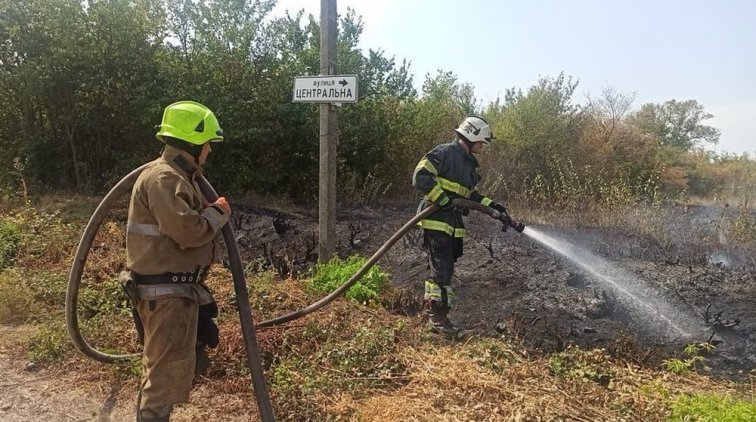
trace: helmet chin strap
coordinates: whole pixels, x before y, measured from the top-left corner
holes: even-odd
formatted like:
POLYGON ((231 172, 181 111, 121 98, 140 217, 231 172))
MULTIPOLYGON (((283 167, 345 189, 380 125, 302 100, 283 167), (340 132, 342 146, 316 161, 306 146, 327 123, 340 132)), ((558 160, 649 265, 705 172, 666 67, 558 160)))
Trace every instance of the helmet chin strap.
POLYGON ((170 137, 165 137, 166 144, 170 145, 188 153, 192 156, 195 164, 199 166, 199 158, 202 151, 203 145, 197 145, 191 144, 182 140, 170 137))
POLYGON ((474 143, 470 141, 464 137, 460 135, 458 135, 459 140, 461 140, 466 147, 468 154, 472 154, 472 148, 474 144, 474 143))

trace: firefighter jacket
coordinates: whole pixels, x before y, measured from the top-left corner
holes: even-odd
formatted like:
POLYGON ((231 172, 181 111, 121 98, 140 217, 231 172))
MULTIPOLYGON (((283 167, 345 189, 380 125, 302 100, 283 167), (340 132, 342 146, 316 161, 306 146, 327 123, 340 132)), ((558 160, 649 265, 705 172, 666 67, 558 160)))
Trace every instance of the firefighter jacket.
MULTIPOLYGON (((126 241, 127 253, 127 265, 130 270, 142 275, 152 275, 170 273, 190 273, 210 266, 218 257, 217 233, 230 218, 220 207, 208 205, 195 180, 201 171, 189 154, 167 144, 161 157, 148 164, 135 183, 129 205, 126 241)), ((173 288, 190 287, 185 285, 173 288)))
MULTIPOLYGON (((479 164, 474 155, 467 153, 461 144, 456 139, 452 142, 438 145, 424 156, 417 165, 413 175, 413 186, 420 192, 425 195, 419 207, 418 212, 426 208, 445 193, 450 199, 459 198, 464 198, 489 206, 493 201, 476 191, 475 187, 480 181, 479 164)), ((443 232, 455 238, 463 238, 465 232, 461 209, 454 207, 440 210, 418 224, 424 229, 443 232)))

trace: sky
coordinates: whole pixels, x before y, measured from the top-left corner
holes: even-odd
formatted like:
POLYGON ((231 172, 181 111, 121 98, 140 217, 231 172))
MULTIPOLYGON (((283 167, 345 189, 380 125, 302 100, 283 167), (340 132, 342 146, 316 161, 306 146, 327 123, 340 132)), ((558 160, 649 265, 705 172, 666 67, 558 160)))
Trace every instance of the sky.
MULTIPOLYGON (((363 18, 364 28, 359 45, 362 50, 382 50, 385 56, 408 60, 418 92, 427 73, 434 75, 438 69, 455 73, 460 82, 473 84, 477 97, 485 104, 503 95, 507 88, 526 89, 537 83, 540 77, 556 77, 561 72, 580 81, 572 100, 584 104, 588 95, 598 97, 604 88, 635 96, 634 109, 647 102, 660 103, 670 100, 697 100, 714 117, 704 122, 721 130, 719 145, 706 147, 719 152, 756 154, 756 0, 602 0, 519 0, 337 0, 337 12, 343 16, 350 7, 363 18)), ((279 0, 273 14, 280 15, 302 9, 319 19, 321 0, 279 0)))

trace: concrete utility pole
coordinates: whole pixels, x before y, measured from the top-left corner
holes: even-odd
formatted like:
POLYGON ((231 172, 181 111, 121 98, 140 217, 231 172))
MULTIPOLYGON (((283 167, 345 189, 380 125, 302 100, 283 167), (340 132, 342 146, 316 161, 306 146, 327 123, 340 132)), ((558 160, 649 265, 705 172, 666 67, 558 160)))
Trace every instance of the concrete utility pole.
MULTIPOLYGON (((333 256, 335 248, 336 177, 337 139, 337 117, 334 104, 326 103, 320 105, 320 122, 319 191, 319 237, 318 254, 320 262, 327 262, 333 256)), ((320 69, 320 75, 336 75, 336 52, 338 28, 337 17, 337 0, 321 0, 320 69)))

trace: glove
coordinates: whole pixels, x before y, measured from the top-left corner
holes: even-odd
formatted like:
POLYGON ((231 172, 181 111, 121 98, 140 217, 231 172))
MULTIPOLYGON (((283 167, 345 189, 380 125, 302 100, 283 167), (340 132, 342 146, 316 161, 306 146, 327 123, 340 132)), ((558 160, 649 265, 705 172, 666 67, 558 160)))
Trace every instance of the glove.
POLYGON ((213 203, 209 205, 218 207, 222 210, 224 214, 229 215, 231 214, 231 209, 225 197, 220 197, 213 203))
POLYGON ((434 202, 435 205, 439 206, 440 209, 447 209, 452 207, 453 206, 452 202, 448 196, 444 193, 442 193, 434 202))
POLYGON ((501 221, 502 225, 502 231, 506 233, 508 226, 509 228, 512 222, 512 221, 506 212, 502 212, 499 216, 499 221, 501 221))
POLYGON ((206 346, 210 348, 216 348, 219 343, 219 330, 213 318, 218 318, 218 309, 217 304, 213 301, 211 303, 199 306, 198 317, 197 340, 197 345, 206 346))
POLYGON ((502 203, 498 202, 495 202, 491 204, 490 207, 496 210, 501 213, 506 213, 506 209, 502 203))

